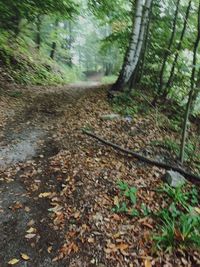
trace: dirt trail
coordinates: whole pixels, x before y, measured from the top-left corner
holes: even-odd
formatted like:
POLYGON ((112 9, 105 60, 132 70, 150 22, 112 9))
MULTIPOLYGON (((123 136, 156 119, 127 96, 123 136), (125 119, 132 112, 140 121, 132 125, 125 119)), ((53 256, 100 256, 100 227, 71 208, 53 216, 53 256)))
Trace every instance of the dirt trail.
MULTIPOLYGON (((100 84, 97 82, 90 83, 82 83, 59 87, 34 87, 24 88, 20 87, 16 90, 22 93, 22 98, 20 103, 10 112, 15 116, 9 117, 3 130, 1 132, 0 147, 0 225, 0 266, 5 267, 11 259, 15 258, 20 260, 16 266, 64 266, 60 263, 52 262, 52 258, 60 245, 58 232, 49 226, 51 223, 49 219, 49 203, 46 199, 38 198, 38 187, 39 193, 55 190, 60 186, 54 177, 48 177, 49 173, 49 158, 57 153, 62 149, 61 144, 56 144, 52 137, 56 133, 57 121, 63 114, 67 106, 72 106, 75 102, 89 91, 98 89, 100 84), (25 253, 30 257, 30 261, 26 261, 22 259, 21 253, 25 253), (30 188, 29 179, 35 182, 35 188, 30 188), (29 229, 33 229, 32 230, 25 232, 29 229)), ((12 87, 7 90, 12 92, 12 87)))

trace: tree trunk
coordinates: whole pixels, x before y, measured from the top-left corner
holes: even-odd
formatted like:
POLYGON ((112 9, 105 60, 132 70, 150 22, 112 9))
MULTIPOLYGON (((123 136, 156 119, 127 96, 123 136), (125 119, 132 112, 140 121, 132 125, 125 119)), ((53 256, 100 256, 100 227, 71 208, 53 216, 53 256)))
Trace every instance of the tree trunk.
POLYGON ((163 60, 160 72, 159 79, 159 86, 158 95, 161 91, 162 93, 163 85, 163 79, 165 68, 167 61, 168 58, 171 53, 171 48, 174 41, 174 39, 176 31, 176 27, 178 16, 179 10, 180 0, 178 0, 176 6, 173 22, 172 30, 170 39, 167 47, 164 53, 163 60))
POLYGON ((188 19, 191 7, 192 0, 190 0, 187 8, 186 13, 184 20, 184 23, 180 38, 179 42, 177 46, 176 52, 172 66, 170 73, 169 79, 168 80, 164 91, 163 92, 162 97, 165 98, 166 98, 169 92, 169 88, 171 87, 173 81, 174 73, 177 61, 178 61, 179 54, 182 47, 182 44, 184 36, 186 31, 186 27, 188 22, 188 19))
POLYGON ((56 48, 56 42, 54 42, 53 41, 51 50, 50 54, 50 58, 53 59, 54 59, 56 48))
POLYGON ((141 54, 141 58, 138 63, 136 67, 134 72, 132 74, 129 83, 129 89, 131 90, 134 86, 135 84, 139 83, 142 78, 143 74, 144 66, 145 56, 147 48, 149 34, 149 30, 151 14, 151 7, 150 5, 149 17, 147 19, 146 33, 145 36, 143 47, 141 54))
POLYGON ((132 32, 129 44, 129 46, 126 52, 126 56, 125 56, 123 65, 118 78, 116 82, 112 88, 113 91, 123 91, 129 80, 134 69, 134 64, 133 64, 136 53, 137 48, 138 46, 141 30, 143 7, 143 0, 137 0, 136 3, 136 12, 133 24, 132 32))
POLYGON ((69 52, 68 62, 67 63, 69 67, 72 67, 72 59, 71 52, 73 40, 72 33, 72 25, 70 20, 68 23, 69 36, 68 45, 67 45, 69 52))
POLYGON ((41 15, 39 15, 37 16, 36 27, 36 38, 35 43, 36 41, 36 47, 39 51, 41 43, 41 15))
MULTIPOLYGON (((55 55, 56 47, 57 43, 56 45, 56 41, 54 41, 53 40, 50 54, 50 58, 53 59, 54 59, 55 55)), ((59 22, 58 19, 56 19, 55 24, 55 29, 56 33, 55 40, 57 38, 57 30, 59 22)))
POLYGON ((191 77, 191 89, 189 93, 188 101, 186 107, 185 115, 184 119, 182 135, 181 144, 180 155, 180 159, 183 164, 184 160, 184 154, 186 141, 187 133, 187 127, 190 113, 192 104, 194 97, 196 86, 195 76, 196 72, 197 54, 197 52, 200 40, 200 1, 199 1, 198 20, 198 31, 196 40, 194 45, 193 56, 192 72, 191 77))

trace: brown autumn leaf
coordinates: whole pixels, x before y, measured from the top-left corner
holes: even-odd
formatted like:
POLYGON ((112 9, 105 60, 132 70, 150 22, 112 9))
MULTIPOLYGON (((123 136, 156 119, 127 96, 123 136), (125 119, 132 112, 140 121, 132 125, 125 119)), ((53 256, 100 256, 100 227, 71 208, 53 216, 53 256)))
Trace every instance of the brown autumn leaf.
POLYGON ((145 267, 152 267, 151 261, 149 259, 145 259, 144 263, 145 267))
POLYGON ((80 211, 78 211, 74 213, 73 217, 76 219, 80 217, 80 211))
POLYGON ((95 241, 96 240, 92 237, 91 237, 87 239, 88 243, 94 243, 95 241))

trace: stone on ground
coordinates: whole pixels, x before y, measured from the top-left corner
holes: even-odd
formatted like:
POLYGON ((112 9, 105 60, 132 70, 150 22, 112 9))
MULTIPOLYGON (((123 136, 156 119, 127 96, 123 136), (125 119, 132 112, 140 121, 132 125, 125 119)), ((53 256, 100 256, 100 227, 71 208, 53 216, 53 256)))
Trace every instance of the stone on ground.
POLYGON ((178 187, 179 187, 185 184, 186 182, 186 178, 185 180, 184 176, 177 172, 170 170, 171 171, 167 171, 163 177, 163 181, 167 183, 169 185, 175 188, 178 187))

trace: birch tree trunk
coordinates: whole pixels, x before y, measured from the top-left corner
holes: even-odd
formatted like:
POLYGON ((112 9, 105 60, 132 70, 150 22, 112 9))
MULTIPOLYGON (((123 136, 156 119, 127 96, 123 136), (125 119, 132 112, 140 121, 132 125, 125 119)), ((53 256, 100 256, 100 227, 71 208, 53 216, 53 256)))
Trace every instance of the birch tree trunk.
POLYGON ((143 37, 144 39, 141 52, 140 54, 140 58, 139 59, 136 67, 134 71, 131 76, 130 80, 129 81, 129 89, 131 90, 135 84, 139 83, 142 78, 144 69, 145 56, 147 48, 149 35, 150 18, 151 14, 151 5, 150 7, 150 13, 147 19, 146 26, 145 36, 143 37))
POLYGON ((113 86, 111 90, 114 91, 123 91, 128 83, 137 65, 140 55, 144 39, 145 32, 149 14, 150 7, 152 2, 152 0, 146 0, 144 6, 143 4, 143 0, 137 0, 136 5, 136 12, 134 20, 130 43, 129 47, 128 47, 124 61, 124 63, 117 81, 113 86))
POLYGON ((198 30, 196 40, 194 45, 193 56, 193 61, 191 79, 191 90, 190 90, 187 104, 185 114, 183 126, 182 136, 181 143, 180 155, 180 159, 183 164, 184 161, 184 154, 186 141, 187 133, 187 129, 189 117, 193 100, 194 100, 195 91, 198 89, 196 83, 195 79, 196 69, 197 57, 197 53, 199 45, 200 39, 200 1, 199 1, 198 20, 198 30))

